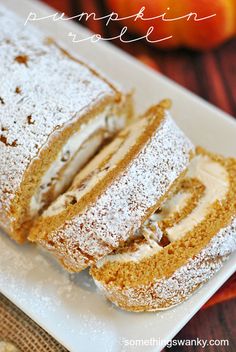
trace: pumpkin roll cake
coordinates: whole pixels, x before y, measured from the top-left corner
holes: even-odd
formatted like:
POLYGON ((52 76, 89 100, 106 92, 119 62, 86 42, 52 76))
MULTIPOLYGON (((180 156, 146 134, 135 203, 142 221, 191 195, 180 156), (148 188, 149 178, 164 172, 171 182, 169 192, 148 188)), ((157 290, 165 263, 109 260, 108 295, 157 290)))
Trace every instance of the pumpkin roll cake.
POLYGON ((208 280, 221 268, 223 263, 236 247, 236 160, 231 158, 224 158, 218 155, 210 153, 201 148, 197 148, 196 155, 192 160, 185 176, 180 182, 174 193, 162 203, 161 207, 150 217, 136 233, 134 238, 126 243, 116 251, 100 260, 91 268, 90 272, 98 286, 108 299, 121 308, 131 311, 153 311, 168 308, 180 303, 186 299, 199 287, 208 280))
POLYGON ((69 187, 75 175, 96 152, 103 143, 117 133, 126 123, 132 112, 132 105, 130 97, 120 91, 94 70, 85 63, 69 54, 33 27, 25 26, 20 19, 5 8, 0 6, 0 137, 0 226, 18 242, 23 242, 33 219, 39 215, 57 196, 69 187))
POLYGON ((130 238, 155 210, 167 195, 174 188, 177 181, 185 172, 193 153, 194 148, 189 140, 177 126, 170 116, 169 112, 164 109, 165 102, 152 107, 144 114, 118 134, 116 138, 102 149, 82 170, 76 177, 71 187, 46 209, 36 221, 30 232, 29 239, 38 243, 54 254, 69 271, 78 272, 100 259, 117 248, 125 241, 130 238))

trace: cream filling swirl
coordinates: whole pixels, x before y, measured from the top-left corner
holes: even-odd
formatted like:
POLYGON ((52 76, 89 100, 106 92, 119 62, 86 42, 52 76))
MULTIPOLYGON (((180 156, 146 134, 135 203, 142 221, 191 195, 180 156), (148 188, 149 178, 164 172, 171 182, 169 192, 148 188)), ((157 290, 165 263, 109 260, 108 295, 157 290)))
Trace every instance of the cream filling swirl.
POLYGON ((30 215, 33 217, 38 214, 45 204, 44 197, 54 187, 53 193, 55 197, 59 195, 67 184, 69 185, 72 180, 77 173, 94 154, 106 136, 108 136, 121 128, 124 123, 124 116, 116 116, 116 114, 112 113, 111 106, 108 106, 103 112, 87 123, 82 125, 79 131, 74 133, 68 140, 58 154, 56 159, 44 174, 37 189, 31 199, 30 206, 30 215), (104 130, 104 136, 98 133, 100 130, 104 130))

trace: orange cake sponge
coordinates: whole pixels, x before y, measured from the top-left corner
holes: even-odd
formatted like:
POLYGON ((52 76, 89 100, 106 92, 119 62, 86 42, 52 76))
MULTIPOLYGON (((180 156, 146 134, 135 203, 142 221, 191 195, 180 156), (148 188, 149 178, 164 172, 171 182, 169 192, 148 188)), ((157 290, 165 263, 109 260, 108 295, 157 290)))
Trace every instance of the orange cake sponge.
POLYGON ((223 262, 236 248, 236 160, 231 158, 225 158, 208 152, 201 148, 197 148, 196 156, 192 160, 185 177, 179 184, 176 190, 136 233, 136 237, 115 252, 99 261, 92 268, 90 272, 98 286, 108 299, 123 309, 133 311, 153 311, 168 308, 180 303, 186 299, 200 286, 221 268, 223 262))
POLYGON ((42 215, 36 222, 30 233, 29 239, 38 243, 53 253, 69 271, 79 271, 92 264, 112 251, 133 235, 136 231, 161 203, 178 180, 185 171, 193 154, 193 147, 191 143, 171 118, 169 112, 165 111, 163 103, 149 109, 142 117, 122 131, 112 142, 99 152, 95 158, 78 174, 69 190, 58 198, 42 215))

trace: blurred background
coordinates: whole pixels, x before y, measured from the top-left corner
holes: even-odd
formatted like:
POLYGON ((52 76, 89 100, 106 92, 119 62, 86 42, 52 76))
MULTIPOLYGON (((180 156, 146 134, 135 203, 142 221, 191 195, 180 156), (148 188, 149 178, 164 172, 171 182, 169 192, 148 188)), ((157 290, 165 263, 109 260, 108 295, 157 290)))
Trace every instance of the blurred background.
POLYGON ((124 36, 124 40, 131 40, 146 35, 149 26, 155 27, 149 40, 157 40, 172 35, 172 38, 158 43, 151 44, 145 39, 129 43, 124 43, 117 39, 112 42, 154 69, 162 73, 193 92, 230 114, 236 116, 236 0, 190 0, 186 1, 166 0, 41 0, 46 3, 69 16, 73 16, 83 13, 95 13, 99 17, 115 12, 122 18, 138 13, 141 8, 145 6, 144 14, 145 18, 154 17, 166 13, 164 19, 177 19, 173 21, 165 21, 161 18, 145 21, 140 19, 136 20, 112 21, 106 26, 106 20, 94 21, 91 16, 87 22, 83 17, 82 21, 74 20, 105 38, 109 38, 119 35, 124 26, 128 26, 128 31, 124 36), (188 20, 187 14, 193 13, 192 17, 188 20), (198 21, 193 20, 196 12, 198 21), (216 14, 210 18, 205 17, 216 14), (181 16, 185 17, 177 20, 181 16))
MULTIPOLYGON (((41 0, 49 5, 71 17, 83 13, 95 13, 98 18, 115 11, 121 17, 126 17, 138 13, 141 8, 145 6, 144 14, 146 18, 154 17, 166 13, 165 19, 176 19, 175 21, 164 21, 160 18, 147 21, 135 20, 112 21, 107 27, 105 21, 96 21, 92 19, 79 21, 75 19, 79 24, 85 26, 95 33, 99 33, 105 38, 110 38, 119 35, 122 27, 127 26, 129 31, 124 34, 124 39, 130 43, 125 43, 118 39, 112 41, 113 44, 118 46, 155 70, 163 74, 231 115, 236 116, 236 0, 190 0, 186 1, 166 0, 41 0), (172 35, 172 39, 150 44, 146 39, 130 42, 135 38, 145 36, 150 25, 154 27, 149 39, 154 41, 172 35), (187 22, 187 17, 177 20, 177 19, 190 13, 197 14, 194 22, 194 14, 187 22)), ((230 343, 229 347, 218 346, 206 347, 205 351, 236 351, 236 275, 234 275, 193 318, 175 338, 190 339, 198 337, 204 339, 229 339, 230 343)), ((173 347, 165 351, 190 351, 189 347, 173 347)), ((201 351, 201 347, 192 347, 191 351, 201 351)))

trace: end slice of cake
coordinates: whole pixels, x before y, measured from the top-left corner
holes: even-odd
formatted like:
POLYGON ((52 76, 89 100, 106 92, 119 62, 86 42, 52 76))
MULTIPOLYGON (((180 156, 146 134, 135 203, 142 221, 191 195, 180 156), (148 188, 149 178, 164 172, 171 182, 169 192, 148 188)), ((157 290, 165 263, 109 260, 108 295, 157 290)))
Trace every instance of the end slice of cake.
POLYGON ((192 160, 185 177, 180 183, 175 193, 168 198, 161 206, 136 233, 136 238, 126 243, 122 248, 100 260, 90 271, 98 286, 108 299, 123 309, 133 311, 153 311, 168 308, 180 303, 189 297, 195 290, 212 277, 222 266, 223 261, 236 249, 236 159, 226 158, 208 152, 201 148, 197 148, 197 154, 192 160))
POLYGON ((69 190, 62 195, 53 203, 49 207, 36 222, 30 233, 29 239, 40 244, 54 254, 69 271, 79 271, 95 262, 118 247, 125 241, 130 238, 149 216, 153 213, 170 191, 174 188, 177 181, 185 172, 193 153, 193 147, 191 143, 171 118, 169 112, 164 109, 162 103, 151 108, 140 118, 121 132, 112 142, 99 152, 83 170, 78 174, 69 190))
POLYGON ((21 20, 4 7, 0 6, 0 123, 0 226, 18 242, 24 242, 33 219, 39 215, 43 209, 70 185, 75 175, 97 151, 104 141, 115 135, 120 129, 124 127, 132 112, 132 105, 129 97, 121 92, 93 69, 83 62, 63 50, 52 40, 46 39, 44 35, 31 26, 24 26, 21 20))

